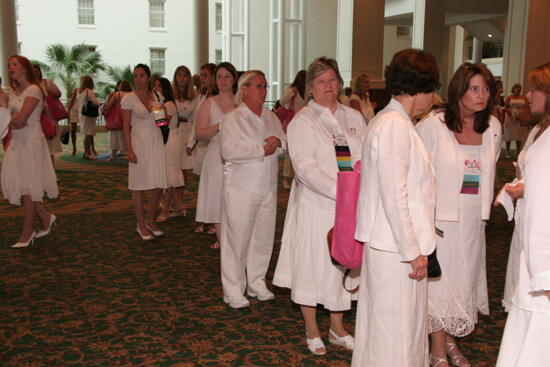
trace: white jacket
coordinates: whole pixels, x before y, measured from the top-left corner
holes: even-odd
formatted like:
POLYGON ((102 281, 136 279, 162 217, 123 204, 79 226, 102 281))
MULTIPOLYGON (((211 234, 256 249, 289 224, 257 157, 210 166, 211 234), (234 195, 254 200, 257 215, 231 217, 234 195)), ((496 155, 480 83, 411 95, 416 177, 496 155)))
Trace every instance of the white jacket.
POLYGON ((333 137, 333 131, 339 131, 344 134, 350 150, 353 163, 360 159, 362 140, 365 130, 365 123, 360 113, 352 108, 338 104, 335 116, 329 109, 311 101, 296 114, 288 128, 289 152, 295 172, 295 201, 301 205, 312 208, 335 210, 337 172, 338 168, 333 137))
POLYGON ((530 147, 527 153, 524 173, 525 181, 522 224, 524 229, 524 249, 531 281, 531 290, 535 291, 542 290, 550 290, 550 211, 548 207, 550 203, 550 131, 545 131, 530 147))
POLYGON ((220 125, 220 147, 222 158, 224 162, 224 180, 228 180, 229 187, 233 187, 261 194, 265 194, 277 184, 278 161, 277 157, 286 149, 286 138, 279 120, 273 112, 266 109, 262 110, 261 116, 256 115, 242 102, 236 109, 227 114, 220 125), (275 136, 281 140, 282 149, 278 147, 274 154, 265 157, 264 150, 265 139, 270 136, 275 136))
MULTIPOLYGON (((458 221, 458 201, 463 182, 465 157, 452 131, 444 124, 444 112, 432 112, 417 124, 416 128, 425 145, 426 149, 431 157, 436 176, 436 221, 458 221)), ((481 220, 489 220, 493 196, 496 165, 500 152, 501 134, 501 123, 492 115, 489 121, 489 126, 482 136, 482 144, 480 148, 481 170, 480 186, 481 204, 481 220)))
POLYGON ((357 211, 357 222, 355 238, 366 243, 372 248, 389 252, 398 252, 404 261, 412 261, 420 255, 428 255, 434 251, 436 242, 434 220, 435 199, 434 174, 430 158, 412 122, 400 103, 393 98, 389 104, 370 121, 363 146, 361 185, 357 211))

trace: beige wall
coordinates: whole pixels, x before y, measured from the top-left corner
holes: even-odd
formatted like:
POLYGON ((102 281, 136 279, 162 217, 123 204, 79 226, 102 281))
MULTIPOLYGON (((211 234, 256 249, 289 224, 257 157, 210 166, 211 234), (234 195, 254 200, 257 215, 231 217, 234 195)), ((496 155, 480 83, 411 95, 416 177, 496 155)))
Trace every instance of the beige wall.
POLYGON ((524 86, 528 86, 528 74, 531 69, 550 61, 550 28, 548 24, 550 17, 550 0, 530 0, 529 19, 527 30, 524 70, 524 86))
POLYGON ((249 1, 250 10, 249 27, 250 25, 249 42, 250 49, 249 56, 249 68, 262 70, 268 75, 269 65, 269 29, 270 25, 269 12, 269 1, 253 1, 249 1))
POLYGON ((306 67, 316 58, 320 56, 327 56, 332 58, 336 58, 337 26, 337 22, 338 2, 334 0, 305 0, 305 12, 306 16, 305 23, 306 29, 305 34, 306 42, 305 65, 306 67))

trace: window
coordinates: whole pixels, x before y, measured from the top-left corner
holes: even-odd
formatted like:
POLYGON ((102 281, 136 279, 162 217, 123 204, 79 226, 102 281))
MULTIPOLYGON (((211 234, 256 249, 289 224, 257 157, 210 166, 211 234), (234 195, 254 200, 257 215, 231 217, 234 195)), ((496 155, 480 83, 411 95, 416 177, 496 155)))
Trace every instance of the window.
POLYGON ((216 49, 215 52, 215 63, 218 64, 222 62, 223 54, 221 49, 216 49))
POLYGON ((17 0, 15 0, 14 6, 15 5, 16 22, 19 23, 20 19, 19 14, 19 1, 17 0))
POLYGON ((18 50, 17 52, 20 56, 22 53, 22 42, 18 42, 17 46, 17 50, 18 50))
POLYGON ((162 48, 150 48, 150 59, 151 69, 152 73, 157 73, 161 75, 165 75, 165 66, 166 58, 165 60, 166 49, 162 48))
POLYGON ((165 28, 165 0, 149 0, 149 24, 151 28, 165 28))
POLYGON ((87 50, 91 52, 96 52, 97 50, 97 46, 91 45, 87 45, 85 46, 89 49, 87 50))
POLYGON ((411 38, 411 27, 407 26, 397 26, 396 29, 396 36, 399 38, 411 38))
POLYGON ((215 30, 218 31, 222 31, 223 23, 223 13, 222 4, 220 3, 216 3, 215 6, 215 30))
POLYGON ((78 0, 78 25, 95 25, 94 10, 94 0, 78 0))

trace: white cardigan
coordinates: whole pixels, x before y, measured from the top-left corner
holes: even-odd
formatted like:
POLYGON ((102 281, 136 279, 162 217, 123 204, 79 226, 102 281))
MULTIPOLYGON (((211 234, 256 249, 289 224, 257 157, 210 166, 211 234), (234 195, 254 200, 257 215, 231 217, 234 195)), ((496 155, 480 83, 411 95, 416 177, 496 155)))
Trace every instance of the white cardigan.
MULTIPOLYGON (((523 211, 524 249, 531 281, 531 291, 550 290, 550 212, 548 208, 550 201, 550 131, 545 131, 530 147, 527 151, 524 176, 525 180, 523 211)), ((547 305, 546 310, 550 309, 550 302, 545 300, 547 305)))
POLYGON ((370 121, 363 146, 361 184, 357 210, 357 222, 355 239, 367 243, 372 248, 383 251, 399 253, 403 261, 412 261, 420 255, 430 255, 435 248, 436 242, 434 216, 435 199, 434 190, 434 174, 430 158, 411 120, 400 103, 394 99, 370 121))
MULTIPOLYGON (((416 127, 419 134, 423 141, 432 160, 436 176, 436 221, 458 221, 458 203, 464 175, 464 155, 453 133, 444 123, 444 113, 440 111, 431 113, 418 123, 416 127)), ((489 121, 489 126, 482 135, 482 143, 480 151, 481 167, 480 189, 481 201, 481 220, 489 220, 492 201, 496 166, 500 152, 501 134, 501 123, 492 115, 489 121)))
POLYGON ((278 157, 286 147, 286 138, 279 120, 273 112, 264 108, 259 116, 250 110, 245 103, 241 103, 236 109, 227 114, 220 125, 220 147, 221 155, 224 161, 224 184, 259 194, 264 194, 275 187, 276 192, 278 165, 278 157), (277 148, 276 152, 265 157, 264 149, 265 139, 273 135, 281 140, 281 148, 277 148))

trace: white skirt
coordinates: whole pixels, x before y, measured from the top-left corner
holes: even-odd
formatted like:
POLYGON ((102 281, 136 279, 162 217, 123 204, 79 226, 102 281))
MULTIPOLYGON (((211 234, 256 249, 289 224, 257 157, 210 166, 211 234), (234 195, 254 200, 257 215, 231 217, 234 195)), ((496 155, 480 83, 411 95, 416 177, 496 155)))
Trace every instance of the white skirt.
POLYGON ((221 223, 222 190, 223 180, 223 164, 220 151, 218 134, 209 143, 202 167, 198 190, 196 216, 196 221, 203 223, 221 223))
POLYGON ((50 198, 56 198, 58 195, 58 189, 56 175, 50 157, 45 137, 41 132, 37 132, 30 136, 18 138, 14 137, 11 142, 2 163, 1 178, 0 176, 3 196, 13 205, 21 205, 21 195, 30 195, 32 200, 36 202, 42 202, 44 193, 50 198))
MULTIPOLYGON (((296 204, 294 198, 296 184, 293 184, 284 226, 282 243, 273 281, 275 286, 291 288, 291 300, 300 305, 313 306, 320 304, 330 311, 343 311, 351 309, 352 294, 345 290, 342 284, 344 269, 340 266, 332 264, 328 248, 327 234, 334 224, 335 209, 315 209, 296 204)), ((346 286, 350 289, 358 285, 360 269, 355 269, 346 286)), ((357 299, 355 294, 352 299, 357 299)))
POLYGON ((171 128, 170 131, 168 140, 164 146, 166 162, 167 180, 168 187, 181 187, 185 185, 183 173, 181 167, 182 145, 180 131, 178 128, 171 128))
POLYGON ((461 194, 459 200, 459 222, 448 222, 436 221, 436 227, 444 231, 444 238, 437 238, 437 255, 442 271, 441 278, 428 281, 428 296, 429 308, 428 313, 429 333, 442 330, 451 335, 461 337, 470 334, 473 330, 478 320, 478 312, 487 315, 489 311, 486 271, 486 254, 485 223, 481 218, 481 209, 479 205, 479 195, 461 194))
POLYGON ((95 136, 96 134, 96 122, 97 118, 93 117, 91 117, 81 116, 81 124, 80 128, 82 133, 87 136, 95 136))
POLYGON ((57 153, 62 152, 62 147, 60 137, 62 128, 56 123, 56 134, 53 138, 49 139, 46 139, 46 141, 50 155, 53 155, 57 153))
POLYGON ((512 300, 514 293, 519 281, 519 274, 520 266, 519 262, 522 244, 522 233, 523 229, 521 226, 521 215, 523 203, 523 199, 519 199, 516 204, 516 208, 514 216, 515 218, 515 225, 512 237, 508 259, 505 284, 505 288, 502 303, 506 312, 509 312, 512 304, 512 300))
POLYGON ((125 148, 124 135, 123 130, 112 130, 110 131, 109 132, 109 142, 110 150, 115 151, 119 151, 123 152, 127 149, 125 148))
POLYGON ((192 132, 193 124, 188 122, 186 123, 181 123, 178 129, 182 147, 181 156, 181 169, 185 170, 194 168, 194 164, 196 148, 191 155, 188 155, 186 149, 188 140, 192 132))

